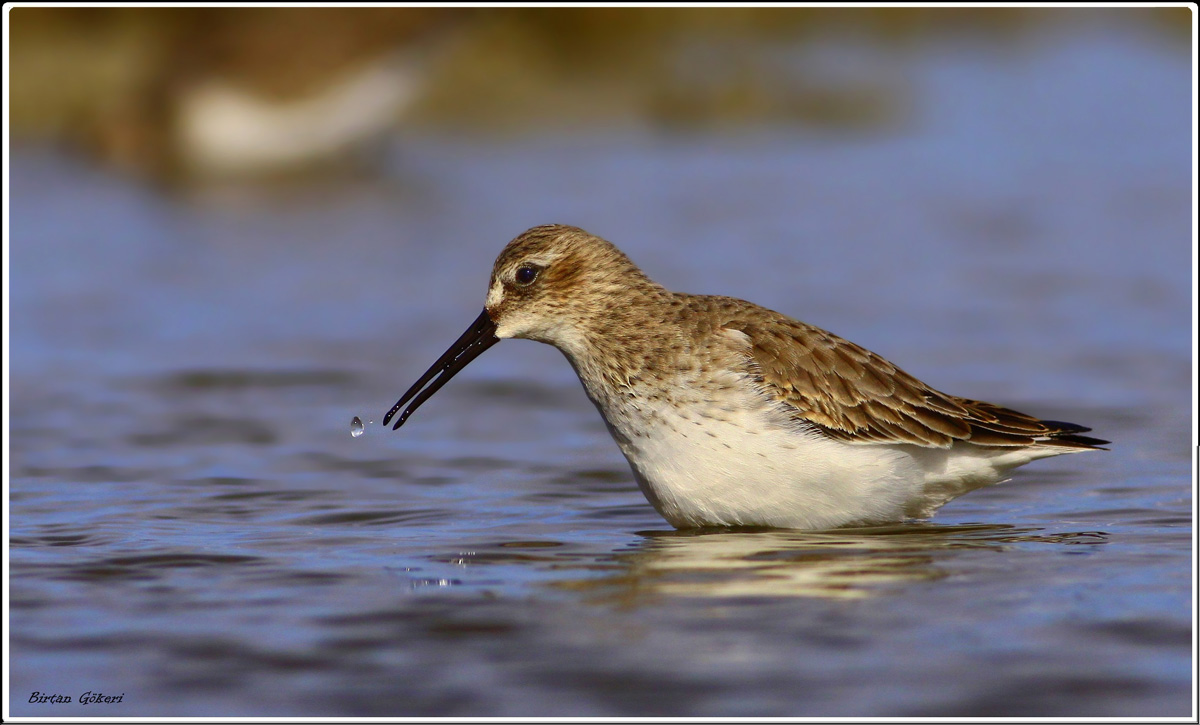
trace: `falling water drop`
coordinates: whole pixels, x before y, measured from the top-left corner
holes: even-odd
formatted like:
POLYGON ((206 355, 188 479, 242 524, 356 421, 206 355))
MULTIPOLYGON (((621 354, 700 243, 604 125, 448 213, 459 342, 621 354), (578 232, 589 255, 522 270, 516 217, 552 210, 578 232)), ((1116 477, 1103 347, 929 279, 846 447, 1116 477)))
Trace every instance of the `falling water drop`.
POLYGON ((356 438, 360 436, 364 433, 364 425, 359 417, 355 416, 352 420, 350 428, 352 437, 356 438))

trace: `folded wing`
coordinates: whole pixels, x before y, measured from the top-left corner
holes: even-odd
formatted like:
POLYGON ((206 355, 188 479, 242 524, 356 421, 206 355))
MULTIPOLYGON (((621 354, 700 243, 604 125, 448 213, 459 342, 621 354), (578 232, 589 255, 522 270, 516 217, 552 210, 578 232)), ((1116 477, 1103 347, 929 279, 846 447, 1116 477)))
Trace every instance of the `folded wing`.
MULTIPOLYGON (((753 315, 734 315, 722 326, 745 334, 749 341, 752 371, 760 380, 768 394, 795 411, 795 416, 817 426, 832 438, 857 443, 901 443, 944 448, 959 440, 989 446, 1015 447, 1036 445, 1078 449, 1095 449, 1108 442, 1079 434, 1091 429, 1070 423, 1043 420, 997 405, 941 393, 908 374, 880 356, 824 330, 781 316, 769 325, 756 324, 753 315)), ((757 308, 754 313, 778 314, 757 308)))

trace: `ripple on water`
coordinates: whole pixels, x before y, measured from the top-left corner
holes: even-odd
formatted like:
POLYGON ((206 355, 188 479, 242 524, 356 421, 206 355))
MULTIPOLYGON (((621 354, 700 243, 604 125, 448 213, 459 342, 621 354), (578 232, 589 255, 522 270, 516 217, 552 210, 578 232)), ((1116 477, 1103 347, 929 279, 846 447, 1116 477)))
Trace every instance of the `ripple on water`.
POLYGON ((393 509, 383 510, 341 511, 322 514, 304 516, 293 519, 292 523, 300 525, 333 526, 358 525, 379 526, 395 524, 436 523, 450 518, 450 514, 446 511, 434 509, 393 509))
POLYGON ((119 580, 152 580, 167 576, 172 570, 189 569, 224 569, 265 564, 267 560, 261 557, 229 554, 215 554, 204 552, 164 552, 151 554, 135 554, 94 558, 77 562, 42 564, 38 565, 35 572, 26 567, 26 574, 36 574, 37 578, 65 581, 96 582, 119 580))
POLYGON ((164 448, 178 446, 203 446, 219 444, 231 444, 268 446, 278 442, 278 436, 273 426, 256 419, 227 416, 193 415, 177 415, 166 425, 151 432, 139 432, 128 435, 126 439, 130 445, 154 448, 164 448))
POLYGON ((230 370, 213 369, 182 371, 163 376, 149 383, 153 388, 166 393, 209 393, 219 391, 238 391, 256 388, 268 389, 306 387, 348 387, 360 382, 359 376, 344 370, 300 370, 296 371, 274 370, 252 370, 248 369, 230 370))

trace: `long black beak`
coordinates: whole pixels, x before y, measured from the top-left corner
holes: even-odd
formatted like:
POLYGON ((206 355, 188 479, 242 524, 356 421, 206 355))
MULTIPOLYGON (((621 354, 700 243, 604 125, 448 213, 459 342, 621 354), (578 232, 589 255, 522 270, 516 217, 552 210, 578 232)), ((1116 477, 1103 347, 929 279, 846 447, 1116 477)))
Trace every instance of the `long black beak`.
POLYGON ((496 326, 485 309, 472 324, 450 347, 404 394, 391 409, 383 419, 383 425, 387 425, 405 403, 413 399, 396 420, 393 430, 398 429, 408 418, 411 414, 469 363, 487 349, 499 341, 495 334, 496 326))

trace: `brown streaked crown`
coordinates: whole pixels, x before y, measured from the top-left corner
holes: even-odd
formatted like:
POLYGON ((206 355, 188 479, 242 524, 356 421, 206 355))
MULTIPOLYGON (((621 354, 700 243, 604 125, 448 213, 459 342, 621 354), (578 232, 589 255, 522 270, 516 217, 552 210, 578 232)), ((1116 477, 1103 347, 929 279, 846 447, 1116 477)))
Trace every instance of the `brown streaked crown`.
POLYGON ((640 285, 649 281, 637 266, 613 244, 574 226, 558 224, 551 224, 533 227, 515 238, 504 248, 493 265, 492 280, 510 281, 512 272, 525 263, 535 264, 541 268, 541 288, 559 291, 577 290, 585 280, 589 286, 588 292, 610 287, 623 288, 640 285))

